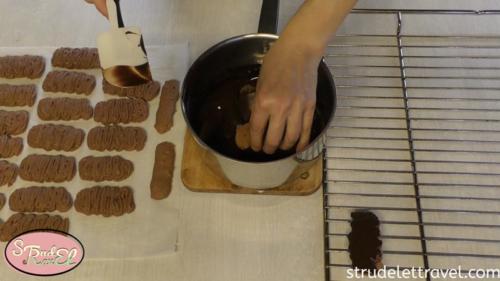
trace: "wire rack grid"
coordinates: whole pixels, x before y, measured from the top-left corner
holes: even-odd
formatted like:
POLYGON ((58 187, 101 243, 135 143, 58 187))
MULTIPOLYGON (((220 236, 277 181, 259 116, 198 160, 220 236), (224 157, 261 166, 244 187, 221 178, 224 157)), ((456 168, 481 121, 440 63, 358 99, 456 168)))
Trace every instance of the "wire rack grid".
POLYGON ((326 280, 346 280, 346 269, 351 267, 348 249, 347 235, 350 231, 350 213, 357 209, 367 209, 374 212, 381 221, 383 260, 388 267, 457 268, 466 273, 470 269, 499 268, 500 256, 500 35, 491 26, 500 21, 500 11, 446 10, 355 10, 348 19, 352 21, 365 22, 369 29, 344 31, 330 44, 325 58, 335 78, 337 89, 338 106, 335 118, 328 132, 324 191, 326 280))

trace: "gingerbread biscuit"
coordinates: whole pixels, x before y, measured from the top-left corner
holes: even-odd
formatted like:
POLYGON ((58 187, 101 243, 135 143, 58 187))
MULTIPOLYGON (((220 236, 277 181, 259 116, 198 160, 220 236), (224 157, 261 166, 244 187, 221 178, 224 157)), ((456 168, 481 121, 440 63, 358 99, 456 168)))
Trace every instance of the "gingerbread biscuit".
POLYGON ((23 110, 21 111, 8 111, 0 110, 0 135, 18 135, 24 133, 28 125, 29 121, 29 113, 23 110))
POLYGON ((49 151, 55 150, 68 152, 77 150, 82 144, 86 133, 81 129, 75 128, 71 126, 50 124, 40 124, 42 125, 37 125, 31 128, 28 134, 27 139, 29 145, 34 148, 40 148, 49 151))
POLYGON ((4 160, 3 160, 1 161, 0 162, 0 187, 6 185, 10 186, 16 181, 18 174, 18 167, 16 164, 10 163, 4 160))
POLYGON ((11 137, 7 135, 0 135, 0 158, 9 158, 11 157, 20 155, 23 149, 23 139, 18 137, 11 137))
POLYGON ((43 74, 45 70, 45 60, 42 56, 25 55, 20 56, 6 56, 0 57, 0 78, 14 79, 15 78, 24 78, 35 79, 40 78, 43 74))
POLYGON ((135 208, 134 198, 132 189, 129 187, 103 186, 94 186, 96 187, 87 188, 82 190, 77 193, 74 204, 76 211, 88 215, 103 215, 104 217, 117 216, 121 216, 125 214, 133 212, 135 208))
POLYGON ((138 86, 130 87, 123 88, 112 85, 104 79, 103 80, 102 88, 104 93, 121 97, 136 98, 145 99, 143 100, 149 101, 153 100, 160 92, 160 83, 156 81, 151 81, 147 83, 138 86))
POLYGON ((148 105, 144 100, 140 99, 131 99, 126 98, 122 99, 114 99, 97 103, 95 109, 94 120, 101 123, 106 124, 112 124, 123 123, 127 124, 131 122, 142 122, 146 120, 149 114, 148 105))
POLYGON ((79 72, 68 71, 64 71, 56 70, 48 73, 43 83, 42 87, 45 92, 57 92, 72 93, 88 95, 92 93, 96 85, 96 81, 95 76, 79 72))
POLYGON ((46 182, 54 182, 58 183, 67 181, 71 181, 74 177, 76 172, 76 161, 74 157, 69 157, 61 155, 40 155, 34 154, 28 156, 22 160, 19 170, 19 175, 23 180, 43 183, 46 182))
POLYGON ((0 210, 3 208, 6 202, 6 198, 4 194, 2 193, 0 193, 0 210))
POLYGON ((52 57, 52 66, 69 69, 95 69, 100 68, 100 64, 98 52, 97 48, 67 48, 63 47, 55 50, 52 57))
POLYGON ((174 115, 176 111, 176 104, 179 97, 179 81, 175 80, 172 80, 165 82, 161 92, 159 107, 157 112, 156 117, 155 127, 158 132, 162 134, 170 130, 173 125, 173 121, 174 115))
POLYGON ((175 162, 175 145, 168 142, 164 142, 157 145, 155 153, 155 160, 152 178, 150 185, 151 198, 158 200, 166 198, 170 194, 172 187, 173 174, 174 170, 175 162))
POLYGON ((87 141, 88 146, 91 150, 104 151, 139 151, 143 149, 147 138, 146 131, 140 127, 124 127, 115 125, 113 126, 95 127, 89 131, 87 141))
POLYGON ((106 181, 122 181, 128 178, 132 173, 134 169, 133 163, 130 161, 125 159, 120 156, 111 156, 97 157, 89 156, 80 160, 78 171, 79 169, 80 178, 83 180, 99 182, 106 181))
POLYGON ((51 212, 55 211, 64 212, 68 211, 72 206, 72 201, 71 194, 63 187, 49 187, 33 186, 24 188, 17 189, 9 196, 9 206, 12 211, 17 212, 51 212))
POLYGON ((88 99, 79 99, 69 98, 63 97, 65 98, 45 98, 41 100, 38 105, 38 115, 41 120, 48 121, 55 121, 62 120, 66 121, 83 119, 88 120, 92 117, 93 113, 93 109, 88 99))
POLYGON ((238 148, 242 150, 246 150, 246 149, 250 148, 251 144, 250 127, 250 123, 247 123, 243 125, 238 125, 236 129, 235 140, 235 142, 238 148))
POLYGON ((69 218, 63 218, 58 215, 38 214, 34 214, 16 213, 9 217, 7 221, 0 226, 0 241, 8 241, 12 239, 20 234, 33 230, 43 229, 44 230, 48 229, 52 230, 61 231, 67 233, 69 229, 69 218))
POLYGON ((0 84, 0 106, 16 107, 27 106, 33 106, 35 102, 37 93, 36 85, 31 84, 29 85, 18 85, 0 84))

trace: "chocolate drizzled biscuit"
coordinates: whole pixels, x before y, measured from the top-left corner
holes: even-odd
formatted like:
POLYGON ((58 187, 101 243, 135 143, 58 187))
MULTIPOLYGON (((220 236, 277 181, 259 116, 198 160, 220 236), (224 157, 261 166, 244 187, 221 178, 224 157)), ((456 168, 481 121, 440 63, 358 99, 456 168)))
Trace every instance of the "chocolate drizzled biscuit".
POLYGON ((126 179, 133 173, 134 167, 132 162, 123 158, 119 156, 111 156, 97 157, 89 156, 80 160, 79 165, 79 170, 80 178, 83 180, 99 182, 106 181, 121 181, 126 179))
POLYGON ((0 161, 0 186, 2 186, 6 185, 10 186, 16 181, 18 174, 18 168, 16 164, 10 163, 4 160, 0 161))
POLYGON ((88 146, 91 150, 104 151, 139 151, 144 148, 147 137, 146 132, 143 128, 139 127, 106 126, 102 127, 95 127, 89 131, 87 141, 88 146))
POLYGON ((160 83, 156 81, 151 81, 147 83, 138 86, 123 88, 115 86, 109 83, 103 78, 103 85, 102 85, 104 93, 121 97, 138 98, 145 99, 143 100, 149 101, 153 100, 159 93, 160 89, 160 83))
POLYGON ((6 56, 0 57, 0 78, 14 79, 15 78, 26 78, 33 79, 40 78, 43 74, 45 70, 45 62, 44 58, 40 56, 26 55, 20 56, 6 56))
POLYGON ((3 208, 6 202, 6 196, 2 193, 0 193, 0 210, 3 208))
POLYGON ((96 85, 96 81, 95 76, 79 72, 67 71, 60 71, 56 70, 48 73, 43 83, 43 90, 47 92, 57 92, 72 93, 88 95, 92 93, 96 85))
POLYGON ((0 135, 0 158, 9 158, 11 157, 20 155, 23 149, 23 139, 18 137, 11 137, 7 135, 0 135))
POLYGON ((70 69, 93 69, 100 68, 100 64, 98 52, 97 48, 67 48, 63 47, 55 50, 52 57, 52 64, 54 67, 58 67, 70 69))
POLYGON ((69 98, 63 97, 65 98, 46 98, 39 101, 38 108, 38 114, 40 118, 45 121, 53 121, 62 120, 66 121, 83 119, 87 120, 91 118, 93 114, 93 109, 88 99, 79 99, 69 98))
POLYGON ((28 156, 22 160, 19 171, 19 175, 23 180, 43 183, 46 182, 54 182, 58 183, 72 180, 76 172, 76 161, 74 157, 68 157, 61 155, 39 155, 36 154, 28 156))
POLYGON ((23 110, 21 111, 8 111, 0 110, 0 135, 16 135, 24 133, 28 125, 29 119, 29 113, 23 110))
POLYGON ((175 80, 166 81, 162 89, 159 106, 156 116, 155 129, 160 133, 164 133, 170 130, 173 125, 173 121, 174 115, 176 111, 176 104, 179 97, 179 81, 175 80))
POLYGON ((75 128, 71 126, 50 124, 43 124, 41 125, 37 125, 31 128, 28 134, 27 140, 29 145, 34 148, 41 148, 47 151, 57 150, 58 151, 76 151, 82 144, 86 133, 81 129, 75 128))
POLYGON ((33 106, 35 102, 37 93, 36 86, 32 84, 28 85, 18 85, 0 84, 0 106, 18 107, 23 106, 33 106))
POLYGON ((102 186, 94 186, 96 187, 87 188, 80 191, 77 195, 74 204, 76 211, 88 215, 103 215, 104 217, 115 216, 119 216, 135 211, 135 206, 133 192, 130 187, 102 186))
POLYGON ((8 241, 12 239, 20 234, 33 230, 45 230, 47 229, 60 231, 68 233, 69 227, 69 219, 56 215, 40 214, 42 215, 34 214, 16 213, 10 217, 7 221, 0 226, 0 241, 8 241))
POLYGON ((141 99, 129 99, 126 98, 122 99, 114 99, 97 103, 95 109, 94 120, 101 123, 106 124, 112 124, 123 123, 127 124, 131 122, 144 122, 147 118, 149 113, 148 106, 147 102, 141 99))
POLYGON ((173 174, 174 170, 175 162, 175 145, 168 142, 164 142, 157 145, 155 153, 155 160, 152 178, 150 185, 151 198, 158 200, 166 198, 170 194, 172 187, 173 174))
POLYGON ((72 201, 71 194, 63 187, 49 187, 33 186, 24 188, 17 189, 9 196, 9 206, 12 211, 19 212, 51 212, 55 211, 64 212, 68 211, 72 206, 72 201))

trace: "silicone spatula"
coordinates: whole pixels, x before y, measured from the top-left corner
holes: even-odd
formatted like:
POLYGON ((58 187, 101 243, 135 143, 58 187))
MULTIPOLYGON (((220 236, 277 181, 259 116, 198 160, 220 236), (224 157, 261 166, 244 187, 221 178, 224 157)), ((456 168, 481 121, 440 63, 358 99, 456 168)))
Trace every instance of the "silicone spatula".
POLYGON ((108 31, 100 34, 97 39, 97 44, 100 61, 104 79, 111 84, 120 87, 131 87, 146 83, 152 80, 150 68, 141 32, 139 27, 125 27, 122 19, 119 0, 108 0, 106 1, 111 29, 108 31))

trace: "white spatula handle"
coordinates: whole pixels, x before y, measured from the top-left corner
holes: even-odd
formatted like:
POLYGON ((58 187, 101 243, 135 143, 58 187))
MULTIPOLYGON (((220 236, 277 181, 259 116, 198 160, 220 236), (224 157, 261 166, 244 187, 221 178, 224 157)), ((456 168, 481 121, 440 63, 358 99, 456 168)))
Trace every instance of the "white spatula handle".
POLYGON ((119 28, 124 27, 120 9, 119 0, 106 0, 106 4, 108 12, 108 18, 113 28, 119 28))

